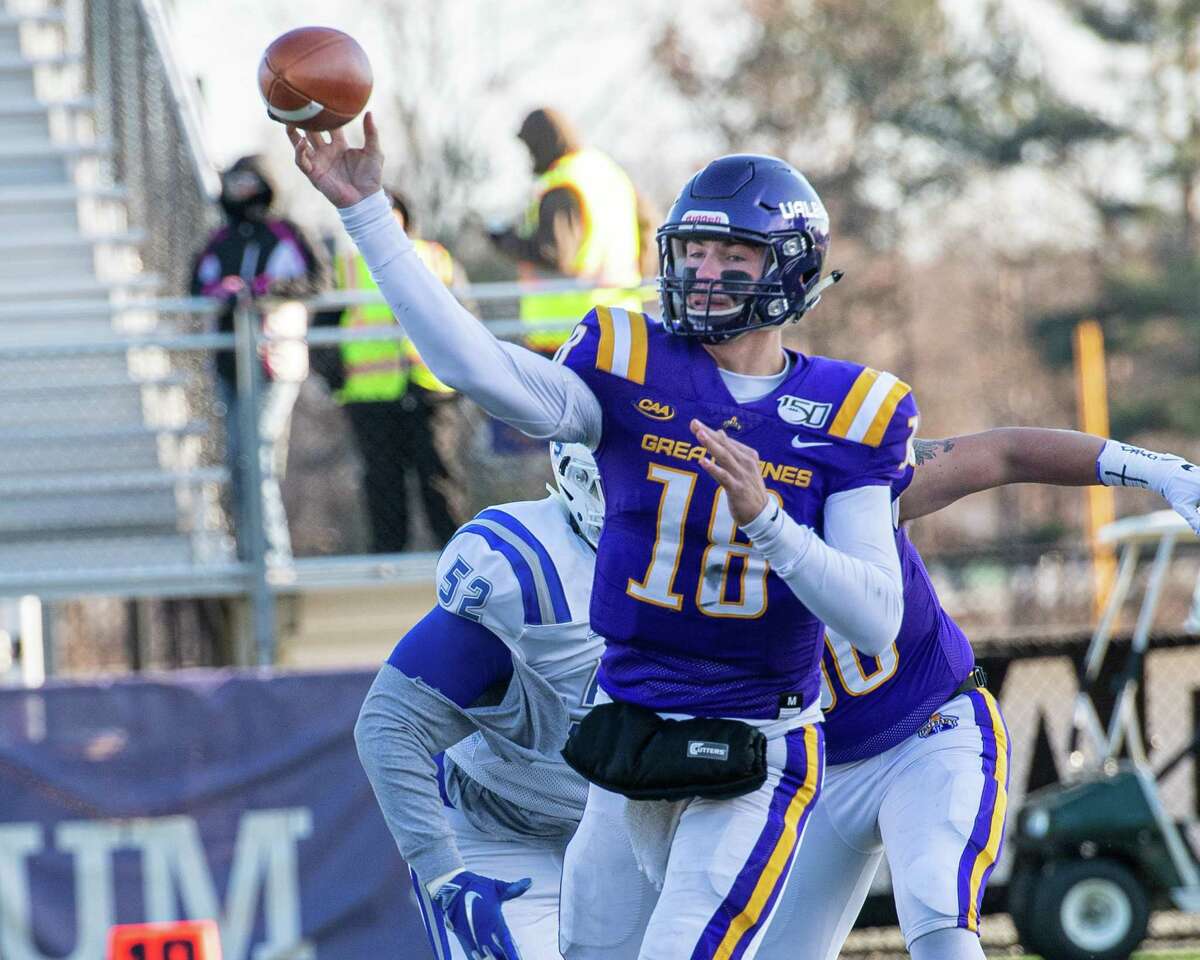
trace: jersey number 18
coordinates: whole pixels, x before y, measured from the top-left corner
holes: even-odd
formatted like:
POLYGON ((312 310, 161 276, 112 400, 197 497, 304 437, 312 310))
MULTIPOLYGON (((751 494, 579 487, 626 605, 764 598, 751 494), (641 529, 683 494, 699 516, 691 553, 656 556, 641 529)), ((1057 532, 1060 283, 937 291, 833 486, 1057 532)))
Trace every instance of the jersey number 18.
MULTIPOLYGON (((700 613, 707 616, 752 619, 763 615, 767 605, 766 581, 768 569, 766 562, 754 554, 750 542, 743 538, 730 511, 726 492, 718 487, 710 510, 707 531, 708 541, 701 560, 701 569, 694 602, 700 613), (735 599, 728 598, 729 581, 736 564, 738 569, 735 599)), ((685 596, 675 590, 682 554, 686 520, 698 477, 697 473, 650 462, 646 478, 662 485, 658 510, 656 536, 647 570, 640 580, 629 579, 625 592, 636 600, 677 611, 683 611, 685 596)), ((777 500, 779 494, 769 491, 777 500)))

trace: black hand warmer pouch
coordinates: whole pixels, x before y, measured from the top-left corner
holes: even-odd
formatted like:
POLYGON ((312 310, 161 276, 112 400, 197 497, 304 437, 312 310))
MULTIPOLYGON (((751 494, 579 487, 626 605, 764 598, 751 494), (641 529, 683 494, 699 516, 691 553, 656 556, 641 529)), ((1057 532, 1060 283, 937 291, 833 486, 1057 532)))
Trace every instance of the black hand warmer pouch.
POLYGON ((583 777, 601 787, 636 800, 678 800, 692 798, 730 799, 758 789, 766 780, 766 738, 759 729, 737 720, 714 718, 694 718, 680 721, 661 718, 654 711, 633 704, 612 702, 594 707, 573 731, 562 754, 569 766, 583 777))

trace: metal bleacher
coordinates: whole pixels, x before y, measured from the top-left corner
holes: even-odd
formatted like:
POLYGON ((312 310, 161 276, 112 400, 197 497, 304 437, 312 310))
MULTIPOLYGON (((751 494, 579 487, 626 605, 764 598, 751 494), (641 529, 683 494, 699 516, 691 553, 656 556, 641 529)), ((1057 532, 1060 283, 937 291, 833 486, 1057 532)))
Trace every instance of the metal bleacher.
MULTIPOLYGON (((167 243, 136 215, 148 207, 141 170, 121 154, 123 145, 111 134, 130 136, 100 88, 112 82, 105 69, 147 70, 147 63, 126 65, 120 52, 108 51, 112 63, 97 65, 94 46, 101 12, 113 37, 138 27, 133 42, 153 44, 154 31, 144 23, 147 3, 85 0, 75 7, 10 3, 0 14, 0 452, 0 595, 88 590, 90 584, 137 583, 138 574, 167 574, 232 564, 232 549, 215 502, 226 476, 202 441, 213 430, 211 419, 195 411, 203 370, 194 353, 188 363, 161 347, 123 345, 114 341, 176 328, 148 297, 179 292, 179 276, 164 277, 153 261, 167 243)), ((144 83, 170 87, 166 77, 147 76, 144 83)), ((205 224, 198 222, 184 236, 198 237, 205 224)))

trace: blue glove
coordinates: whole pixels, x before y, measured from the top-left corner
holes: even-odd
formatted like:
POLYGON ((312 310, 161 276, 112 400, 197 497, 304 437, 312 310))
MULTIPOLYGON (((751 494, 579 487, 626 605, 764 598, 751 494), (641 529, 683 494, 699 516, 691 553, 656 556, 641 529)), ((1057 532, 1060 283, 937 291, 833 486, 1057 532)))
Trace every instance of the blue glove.
POLYGON ((439 888, 434 897, 445 917, 447 924, 454 933, 470 960, 522 960, 502 914, 502 904, 524 894, 531 885, 531 878, 526 878, 511 883, 486 877, 464 870, 457 874, 439 888))

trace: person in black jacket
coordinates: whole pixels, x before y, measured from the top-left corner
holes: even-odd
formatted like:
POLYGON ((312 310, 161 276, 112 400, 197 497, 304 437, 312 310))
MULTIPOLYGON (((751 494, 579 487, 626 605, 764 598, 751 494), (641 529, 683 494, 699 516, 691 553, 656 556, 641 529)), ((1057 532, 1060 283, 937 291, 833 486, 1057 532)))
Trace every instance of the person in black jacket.
MULTIPOLYGON (((220 202, 227 223, 212 234, 195 259, 190 293, 223 301, 215 319, 218 332, 232 332, 236 304, 245 297, 306 298, 328 287, 329 265, 293 222, 270 214, 274 191, 259 157, 249 156, 241 158, 222 174, 220 202)), ((278 563, 290 560, 290 543, 279 484, 285 468, 291 413, 307 370, 307 354, 302 344, 291 342, 264 350, 262 360, 266 386, 260 398, 259 427, 263 488, 261 492, 268 561, 278 563)), ((232 474, 232 507, 240 557, 247 556, 243 536, 247 490, 244 486, 243 444, 239 428, 236 360, 233 351, 218 351, 216 362, 217 395, 225 411, 227 457, 232 474)))

